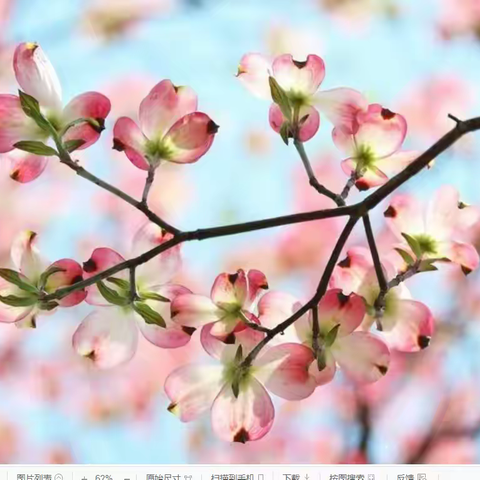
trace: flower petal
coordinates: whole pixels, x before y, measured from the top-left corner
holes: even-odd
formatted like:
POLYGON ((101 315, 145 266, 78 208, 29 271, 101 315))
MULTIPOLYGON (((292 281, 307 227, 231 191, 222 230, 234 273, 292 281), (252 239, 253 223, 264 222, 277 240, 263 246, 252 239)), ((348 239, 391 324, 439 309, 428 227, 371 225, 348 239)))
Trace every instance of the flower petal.
POLYGON ((149 164, 144 154, 144 147, 147 139, 143 134, 140 129, 134 121, 127 117, 120 117, 116 122, 114 128, 114 146, 113 148, 119 151, 124 151, 128 159, 138 168, 144 170, 149 170, 149 164))
POLYGON ((219 127, 212 121, 208 115, 199 112, 195 112, 184 116, 173 125, 164 138, 165 143, 171 149, 172 153, 165 159, 174 163, 194 163, 207 153, 211 146, 219 127))
POLYGON ((292 343, 287 343, 275 346, 267 350, 254 362, 255 372, 255 377, 262 382, 269 391, 282 398, 289 400, 300 400, 306 398, 312 394, 315 389, 316 385, 315 379, 309 374, 309 368, 314 359, 313 353, 311 349, 303 345, 292 343))
MULTIPOLYGON (((49 276, 45 288, 45 289, 49 294, 60 288, 72 285, 83 280, 83 269, 76 261, 69 259, 62 259, 53 263, 47 270, 53 268, 61 268, 63 271, 55 273, 49 276)), ((81 289, 57 301, 61 307, 71 307, 77 305, 86 299, 87 293, 85 289, 81 289)))
POLYGON ((267 279, 264 273, 258 270, 252 269, 247 272, 248 291, 247 294, 247 303, 244 304, 248 308, 256 301, 260 294, 269 288, 268 284, 267 279))
MULTIPOLYGON (((150 261, 142 265, 137 268, 137 278, 140 283, 144 283, 149 286, 160 285, 167 283, 177 274, 180 269, 182 264, 181 253, 181 245, 177 245, 163 252, 150 261)), ((141 227, 134 236, 132 247, 132 256, 136 257, 172 239, 173 235, 167 232, 160 227, 150 222, 141 227)))
MULTIPOLYGON (((320 116, 318 112, 314 107, 308 106, 301 106, 299 113, 299 120, 304 119, 304 120, 299 130, 298 139, 303 142, 310 140, 318 131, 320 124, 320 116)), ((270 125, 275 132, 280 133, 283 124, 285 120, 282 112, 277 104, 272 104, 269 111, 269 121, 270 125)))
POLYGON ((408 195, 396 195, 391 201, 389 207, 385 210, 384 215, 392 231, 403 240, 400 234, 405 233, 412 235, 425 234, 425 221, 423 215, 423 208, 416 199, 408 195))
POLYGON ((395 175, 403 170, 419 156, 419 152, 415 151, 399 151, 385 158, 379 159, 375 162, 376 167, 389 177, 391 177, 395 175))
POLYGON ((251 53, 243 56, 239 65, 237 77, 249 91, 259 98, 267 99, 271 99, 271 95, 269 83, 270 70, 271 66, 271 61, 260 54, 256 53, 251 53))
POLYGON ((5 158, 10 161, 10 178, 20 183, 27 183, 32 181, 39 177, 44 171, 48 161, 48 157, 39 156, 18 150, 14 150, 5 155, 5 158))
MULTIPOLYGON (((163 348, 177 348, 185 345, 189 342, 195 329, 186 328, 176 323, 171 320, 171 303, 153 300, 147 300, 145 303, 151 308, 162 316, 166 324, 166 328, 161 327, 153 324, 147 324, 141 316, 135 315, 139 327, 142 334, 148 341, 157 346, 163 348)), ((151 289, 151 292, 156 293, 170 300, 171 301, 177 297, 184 294, 191 293, 189 289, 180 285, 164 285, 159 287, 151 289)))
POLYGON ((236 273, 232 274, 227 273, 223 273, 217 276, 211 290, 211 299, 217 306, 228 311, 233 311, 244 305, 247 299, 248 291, 247 277, 243 269, 239 269, 236 273))
POLYGON ((434 329, 434 320, 431 312, 427 306, 420 302, 407 299, 398 299, 398 311, 397 316, 398 318, 392 331, 385 334, 386 341, 390 347, 403 352, 416 352, 425 348, 429 345, 434 329))
POLYGON ((34 140, 39 138, 39 130, 33 120, 26 116, 21 107, 19 97, 12 95, 0 94, 0 153, 6 153, 11 151, 15 148, 14 144, 23 140, 34 140))
POLYGON ((175 370, 168 376, 165 382, 165 392, 171 403, 168 408, 170 412, 178 416, 181 421, 186 422, 192 421, 210 409, 215 399, 221 390, 224 383, 222 377, 223 366, 217 365, 213 366, 193 365, 186 365, 175 370))
POLYGON ((316 55, 308 55, 307 60, 302 62, 295 61, 291 54, 284 54, 275 58, 272 68, 273 75, 283 89, 287 91, 304 95, 309 97, 317 91, 325 76, 325 65, 323 60, 316 55))
MULTIPOLYGON (((111 267, 123 262, 125 260, 122 256, 112 249, 103 247, 94 250, 89 260, 83 263, 84 277, 87 279, 111 267)), ((110 305, 99 292, 95 284, 86 288, 87 292, 86 302, 91 305, 104 306, 108 306, 110 305)), ((124 271, 113 276, 124 280, 128 280, 128 274, 124 271)), ((110 288, 114 288, 114 285, 109 285, 110 288)))
POLYGON ((149 139, 162 138, 169 129, 180 119, 186 115, 196 111, 198 104, 197 96, 191 88, 183 86, 175 87, 170 80, 163 80, 154 87, 140 104, 139 113, 140 125, 143 132, 149 139))
POLYGON ((221 319, 225 312, 221 311, 208 297, 194 294, 186 294, 176 297, 171 304, 171 316, 172 320, 180 325, 197 328, 210 323, 216 322, 221 319))
POLYGON ((94 120, 98 123, 98 128, 94 128, 90 123, 83 123, 70 128, 63 137, 65 141, 78 140, 83 140, 85 143, 78 148, 78 150, 86 149, 98 140, 103 129, 105 120, 110 112, 111 106, 110 100, 104 95, 96 92, 87 92, 73 98, 66 106, 63 113, 63 119, 65 123, 82 118, 90 118, 94 120))
POLYGON ((426 229, 436 240, 450 240, 455 231, 461 211, 459 207, 460 198, 458 190, 450 185, 444 185, 435 192, 433 198, 429 201, 426 216, 426 229))
POLYGON ((322 114, 325 114, 329 121, 335 126, 340 126, 348 132, 355 133, 358 127, 358 123, 356 118, 358 113, 367 109, 368 103, 365 97, 359 92, 353 89, 347 88, 336 88, 329 90, 321 91, 316 94, 314 104, 322 114))
POLYGON ((357 148, 366 148, 371 149, 372 153, 377 157, 387 157, 399 150, 405 138, 407 130, 407 124, 405 119, 402 115, 394 113, 378 104, 373 104, 368 107, 367 112, 359 112, 357 116, 359 127, 355 134, 357 148))
MULTIPOLYGON (((12 307, 0 301, 0 323, 11 323, 18 322, 25 318, 35 310, 35 306, 16 307, 12 307)), ((0 278, 0 296, 5 297, 12 295, 18 297, 24 297, 26 292, 13 285, 2 278, 0 278)), ((20 274, 21 277, 27 281, 27 278, 20 274)))
POLYGON ((13 63, 16 79, 18 83, 24 92, 32 96, 43 106, 48 107, 57 111, 61 111, 62 101, 62 95, 60 82, 52 65, 39 45, 35 43, 20 43, 15 50, 13 63))
POLYGON ((30 283, 36 283, 45 269, 46 265, 44 260, 41 256, 36 246, 36 242, 38 237, 36 233, 28 230, 22 232, 16 236, 12 244, 11 251, 11 256, 13 263, 18 270, 29 279, 30 283))
POLYGON ((366 332, 354 332, 347 336, 339 338, 332 347, 332 352, 335 358, 345 375, 354 381, 361 383, 371 383, 377 381, 387 373, 390 360, 390 354, 388 348, 383 341, 371 334, 366 332))
POLYGON ((95 366, 101 369, 106 369, 114 367, 129 361, 134 355, 137 348, 138 338, 138 330, 135 322, 130 312, 124 312, 121 308, 109 307, 91 313, 84 319, 75 332, 73 336, 73 347, 78 354, 92 361, 95 366))
POLYGON ((351 157, 355 156, 356 151, 355 136, 351 133, 350 128, 346 128, 342 126, 338 126, 333 128, 332 134, 332 138, 334 143, 337 148, 347 155, 351 156, 351 157))
MULTIPOLYGON (((384 172, 383 172, 378 168, 373 165, 364 170, 362 175, 356 180, 355 185, 359 191, 364 191, 370 188, 384 184, 388 179, 384 172)), ((354 158, 350 158, 343 161, 341 165, 343 171, 349 176, 356 171, 357 167, 357 163, 354 158)))
POLYGON ((212 426, 214 431, 219 438, 226 441, 243 443, 258 440, 266 435, 270 430, 273 424, 274 418, 274 406, 268 393, 262 385, 254 378, 249 378, 247 382, 240 387, 238 398, 235 398, 230 384, 226 384, 216 398, 213 404, 211 413, 212 426))
POLYGON ((444 256, 460 266, 464 272, 467 274, 476 269, 479 263, 479 255, 475 247, 471 244, 453 241, 451 242, 439 242, 437 249, 440 256, 444 256))
POLYGON ((340 325, 338 332, 338 337, 342 337, 349 334, 359 327, 365 315, 366 311, 365 305, 363 300, 359 295, 352 293, 348 296, 344 294, 341 289, 332 289, 327 291, 318 306, 318 315, 321 333, 326 334, 337 325, 340 325))
POLYGON ((319 371, 317 361, 313 361, 310 366, 309 371, 310 375, 314 378, 317 386, 321 386, 326 384, 332 381, 335 375, 336 371, 336 363, 333 355, 330 349, 325 350, 325 360, 326 364, 325 368, 319 371))

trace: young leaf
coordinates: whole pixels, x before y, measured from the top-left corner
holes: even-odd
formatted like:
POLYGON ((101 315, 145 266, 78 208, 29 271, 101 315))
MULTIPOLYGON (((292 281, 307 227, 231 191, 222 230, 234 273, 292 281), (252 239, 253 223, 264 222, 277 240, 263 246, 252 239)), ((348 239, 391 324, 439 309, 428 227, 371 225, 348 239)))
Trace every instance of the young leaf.
POLYGON ((428 260, 423 260, 420 264, 418 271, 419 273, 433 271, 437 271, 438 269, 433 263, 438 260, 434 259, 426 259, 428 260))
POLYGON ((340 324, 337 324, 328 332, 326 336, 324 341, 326 347, 330 347, 335 341, 337 337, 338 331, 340 327, 340 324))
POLYGON ((15 142, 14 147, 20 150, 35 154, 35 155, 46 156, 53 156, 58 155, 57 151, 54 148, 50 147, 39 141, 20 141, 16 143, 15 142))
POLYGON ((269 78, 269 82, 272 99, 279 107, 283 114, 286 119, 290 121, 292 120, 292 109, 290 101, 288 96, 281 86, 278 83, 275 78, 270 76, 269 78))
POLYGON ((28 279, 19 273, 13 270, 4 268, 0 268, 0 277, 10 283, 14 284, 22 290, 32 293, 38 293, 37 288, 29 283, 28 284, 28 279))
POLYGON ((64 141, 64 146, 67 151, 67 152, 71 153, 76 150, 84 144, 85 144, 85 140, 79 139, 75 139, 73 140, 69 140, 65 142, 64 141))
POLYGON ((409 266, 413 265, 415 263, 415 259, 407 252, 404 250, 400 248, 395 248, 395 249, 400 256, 401 256, 405 263, 409 266))
POLYGON ((96 284, 102 296, 110 303, 119 306, 125 306, 129 304, 129 299, 121 295, 114 290, 108 287, 101 281, 96 284))
POLYGON ((289 144, 289 138, 290 134, 289 129, 289 122, 284 122, 282 125, 279 133, 284 143, 288 146, 289 144))
POLYGON ((133 304, 134 310, 142 317, 147 324, 152 325, 156 325, 163 328, 166 328, 166 322, 160 314, 144 303, 137 302, 133 304))
POLYGON ((33 97, 19 90, 19 95, 22 109, 27 116, 31 118, 36 122, 39 127, 46 131, 50 131, 50 124, 41 113, 40 108, 39 102, 33 97))
POLYGON ((410 247, 417 258, 421 257, 422 253, 423 253, 420 245, 418 241, 413 237, 405 233, 402 233, 402 235, 405 239, 410 247))
POLYGON ((126 280, 120 279, 114 277, 110 277, 106 279, 109 282, 115 285, 124 290, 129 291, 130 287, 130 283, 126 280))
POLYGON ((238 398, 239 394, 240 387, 239 385, 240 383, 237 375, 232 382, 232 391, 235 398, 238 398))
POLYGON ((167 303, 171 302, 169 301, 171 300, 158 294, 153 292, 149 292, 145 293, 141 293, 139 297, 143 300, 153 300, 167 303))
POLYGON ((54 309, 60 305, 56 302, 54 301, 50 301, 48 302, 42 302, 38 305, 41 310, 50 311, 54 309))
POLYGON ((43 289, 45 286, 50 276, 56 273, 61 272, 65 272, 66 270, 62 268, 58 267, 51 267, 41 274, 39 281, 40 288, 43 289))
POLYGON ((0 302, 12 307, 22 307, 31 306, 37 303, 39 297, 33 295, 22 297, 11 295, 6 296, 0 296, 0 302))
POLYGON ((324 349, 322 349, 318 352, 317 357, 317 367, 320 373, 322 371, 326 368, 326 353, 324 349))

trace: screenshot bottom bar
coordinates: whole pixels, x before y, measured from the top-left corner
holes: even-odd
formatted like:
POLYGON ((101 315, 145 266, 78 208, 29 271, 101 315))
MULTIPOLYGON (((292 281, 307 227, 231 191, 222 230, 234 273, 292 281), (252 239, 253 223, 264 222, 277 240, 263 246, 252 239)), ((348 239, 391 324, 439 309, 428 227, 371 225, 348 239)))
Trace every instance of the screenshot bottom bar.
POLYGON ((0 469, 0 480, 478 480, 480 476, 480 466, 424 465, 259 465, 139 465, 62 465, 58 466, 46 465, 20 465, 10 466, 2 465, 0 469))

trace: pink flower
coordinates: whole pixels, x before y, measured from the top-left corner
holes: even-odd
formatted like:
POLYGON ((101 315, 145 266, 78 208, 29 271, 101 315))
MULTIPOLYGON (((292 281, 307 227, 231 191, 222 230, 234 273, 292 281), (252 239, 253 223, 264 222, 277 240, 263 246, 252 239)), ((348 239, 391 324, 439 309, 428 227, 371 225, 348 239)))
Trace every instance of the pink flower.
MULTIPOLYGON (((389 347, 399 351, 408 352, 416 352, 425 348, 429 345, 435 328, 433 316, 428 307, 422 303, 412 299, 409 290, 402 282, 399 286, 390 289, 385 298, 385 310, 381 318, 382 334, 389 347)), ((331 285, 335 287, 340 287, 346 292, 354 291, 363 298, 368 308, 361 324, 361 330, 369 331, 375 322, 374 304, 380 292, 378 281, 369 249, 359 247, 349 250, 346 258, 339 263, 332 278, 331 285)), ((390 262, 382 259, 382 265, 388 280, 396 276, 397 271, 390 262)))
POLYGON ((139 112, 140 128, 134 121, 127 117, 122 117, 117 120, 114 129, 114 149, 124 152, 131 162, 137 167, 143 170, 147 170, 151 167, 157 167, 161 161, 167 161, 175 163, 194 163, 207 153, 211 146, 219 127, 205 114, 197 111, 198 102, 196 94, 188 87, 175 87, 170 80, 163 80, 154 87, 140 105, 139 112))
POLYGON ((83 280, 81 266, 72 259, 61 259, 50 265, 42 258, 36 246, 37 234, 30 231, 26 231, 19 234, 12 244, 11 255, 15 270, 0 268, 0 322, 7 323, 16 323, 17 326, 35 328, 37 316, 52 313, 58 306, 65 307, 74 306, 82 302, 86 296, 86 292, 81 290, 74 292, 62 299, 47 303, 42 301, 42 295, 49 294, 62 287, 66 287, 83 280))
POLYGON ((320 117, 317 108, 326 115, 333 124, 337 125, 350 123, 353 116, 358 111, 366 108, 367 102, 359 92, 346 88, 338 88, 321 92, 317 92, 325 76, 325 66, 323 60, 315 55, 308 55, 306 61, 295 61, 290 53, 278 56, 272 61, 258 53, 251 53, 243 56, 240 62, 237 77, 253 94, 261 98, 272 99, 272 95, 269 83, 269 77, 273 77, 286 94, 290 105, 290 118, 286 118, 285 113, 276 102, 270 106, 269 118, 271 127, 279 134, 286 121, 291 131, 298 129, 297 139, 304 142, 309 140, 317 133, 320 123, 320 117))
MULTIPOLYGON (((319 360, 312 362, 309 368, 310 374, 315 378, 317 385, 322 385, 331 381, 334 377, 338 365, 348 378, 360 383, 368 383, 377 381, 387 373, 390 358, 388 349, 382 340, 370 333, 355 330, 359 328, 366 314, 365 304, 362 298, 356 294, 344 295, 340 289, 328 290, 318 305, 319 337, 319 360)), ((289 317, 300 307, 301 303, 290 295, 279 292, 269 292, 259 301, 259 318, 262 324, 272 327, 289 317)), ((294 325, 297 338, 313 351, 313 320, 311 312, 302 316, 294 325)), ((293 340, 293 331, 290 331, 289 341, 293 340)))
POLYGON ((267 289, 268 285, 265 275, 257 270, 250 270, 246 273, 241 268, 234 274, 222 273, 217 277, 211 290, 210 298, 202 295, 190 294, 177 297, 172 303, 171 307, 173 320, 180 325, 197 328, 204 325, 213 324, 211 331, 212 335, 219 337, 226 337, 231 334, 242 331, 246 328, 245 321, 259 323, 252 311, 256 301, 261 291, 267 289))
POLYGON ((218 365, 186 365, 175 370, 166 378, 165 391, 172 404, 167 408, 184 422, 192 421, 210 409, 212 427, 216 435, 226 441, 244 443, 261 439, 270 431, 274 420, 274 407, 267 390, 280 397, 289 400, 301 400, 311 395, 315 388, 315 381, 307 370, 313 359, 311 350, 299 344, 287 343, 270 348, 264 348, 249 367, 243 365, 243 361, 260 334, 249 329, 243 332, 240 343, 227 345, 211 335, 211 325, 202 331, 202 343, 207 352, 222 364, 218 365))
MULTIPOLYGON (((101 307, 86 317, 79 326, 73 336, 73 347, 80 355, 89 359, 99 368, 104 369, 113 367, 131 360, 138 346, 138 329, 149 342, 162 348, 178 348, 188 343, 195 329, 181 326, 171 321, 170 314, 170 304, 177 296, 192 293, 184 286, 166 283, 174 276, 180 265, 180 247, 174 247, 136 269, 136 287, 138 299, 134 303, 128 302, 119 306, 112 305, 103 297, 96 284, 88 288, 87 303, 101 307)), ((136 256, 169 240, 172 236, 153 224, 147 224, 135 235, 132 255, 136 256)), ((87 279, 106 269, 124 261, 120 254, 109 248, 96 248, 91 257, 83 266, 87 279)), ((128 272, 122 272, 111 278, 106 279, 104 284, 123 298, 128 298, 130 291, 128 272)))
POLYGON ((477 267, 479 262, 478 252, 469 240, 469 230, 480 218, 478 209, 470 207, 459 201, 459 195, 457 190, 451 186, 443 186, 437 192, 425 208, 411 196, 399 195, 393 198, 384 214, 393 232, 405 243, 405 239, 402 234, 407 234, 416 241, 421 252, 421 258, 428 259, 440 259, 445 258, 459 265, 466 275, 477 267))
POLYGON ((390 111, 377 104, 371 104, 366 111, 359 111, 356 115, 352 128, 346 128, 342 126, 335 127, 332 133, 334 145, 350 157, 342 162, 342 168, 347 175, 356 174, 356 185, 359 190, 366 190, 372 187, 381 185, 387 181, 389 177, 402 170, 418 156, 417 152, 407 151, 400 151, 407 132, 407 124, 403 116, 390 111))
MULTIPOLYGON (((84 142, 78 149, 85 149, 97 141, 104 126, 105 119, 110 111, 110 101, 102 94, 95 92, 84 93, 74 98, 64 108, 62 102, 62 94, 59 80, 52 65, 39 45, 35 43, 20 43, 15 50, 13 65, 17 81, 23 92, 35 98, 39 103, 42 114, 47 118, 57 131, 61 134, 70 122, 84 118, 89 120, 70 127, 62 137, 64 141, 80 140, 84 142)), ((50 135, 25 114, 18 96, 5 94, 0 94, 0 153, 8 153, 14 151, 16 142, 28 140, 47 141, 50 135)), ((47 158, 30 154, 16 152, 7 156, 16 163, 10 176, 15 180, 22 182, 27 182, 35 179, 43 172, 47 158)))

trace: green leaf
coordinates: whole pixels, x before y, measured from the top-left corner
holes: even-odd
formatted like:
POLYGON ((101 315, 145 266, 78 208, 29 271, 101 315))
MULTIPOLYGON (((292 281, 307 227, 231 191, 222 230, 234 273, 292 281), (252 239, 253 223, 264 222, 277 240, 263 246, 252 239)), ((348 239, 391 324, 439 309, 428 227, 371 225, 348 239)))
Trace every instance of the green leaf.
POLYGON ((70 153, 76 150, 80 147, 85 144, 85 140, 79 139, 75 139, 73 140, 69 140, 64 142, 64 146, 66 150, 70 153))
POLYGON ((282 125, 279 133, 283 141, 287 146, 289 145, 290 129, 289 122, 284 122, 282 125))
POLYGON ((39 141, 20 141, 16 143, 15 142, 14 147, 20 150, 35 154, 35 155, 48 156, 53 156, 58 155, 57 151, 54 148, 50 147, 39 141))
POLYGON ((6 296, 0 296, 0 302, 12 307, 22 307, 31 306, 37 303, 39 297, 33 295, 22 297, 11 295, 6 296))
POLYGON ((413 265, 415 263, 415 259, 407 252, 404 250, 400 248, 395 248, 395 249, 400 256, 401 256, 405 263, 409 266, 413 265))
POLYGON ((325 338, 324 342, 326 347, 330 347, 335 341, 337 337, 338 331, 340 327, 340 324, 337 324, 328 332, 325 338))
POLYGON ((54 309, 60 305, 55 301, 51 301, 47 302, 42 302, 38 305, 41 310, 50 311, 54 309))
POLYGON ((51 267, 41 274, 39 281, 40 288, 43 289, 45 286, 50 276, 56 273, 63 272, 67 271, 66 270, 62 268, 58 267, 51 267))
POLYGON ((26 281, 26 277, 24 277, 19 273, 11 269, 1 268, 0 271, 0 277, 8 282, 17 286, 22 290, 32 293, 38 293, 38 289, 26 281))
POLYGON ((408 244, 411 249, 418 259, 422 254, 423 253, 420 245, 418 241, 413 237, 405 233, 402 233, 403 238, 404 237, 408 244))
POLYGON ((317 367, 320 373, 322 371, 326 368, 326 353, 324 349, 322 349, 318 352, 317 357, 317 367))
POLYGON ((111 283, 126 291, 129 291, 130 287, 130 283, 126 280, 113 277, 110 277, 106 279, 106 280, 111 283))
POLYGON ((243 359, 243 349, 242 345, 239 345, 236 352, 234 360, 234 363, 239 364, 243 359))
POLYGON ((434 262, 438 260, 436 259, 429 259, 425 260, 421 260, 418 270, 419 273, 433 271, 437 271, 438 269, 434 264, 434 262))
POLYGON ((135 302, 133 305, 134 310, 142 317, 147 324, 152 325, 156 325, 166 329, 166 322, 160 314, 144 303, 140 302, 135 302))
POLYGON ((149 292, 145 293, 141 293, 139 297, 143 300, 153 300, 168 303, 170 302, 170 299, 153 292, 149 292))
POLYGON ((239 376, 235 376, 234 380, 232 382, 232 391, 235 398, 238 398, 239 394, 240 387, 240 383, 239 376))
POLYGON ((110 303, 119 306, 125 306, 130 303, 128 298, 119 294, 114 290, 108 287, 101 281, 96 284, 102 296, 110 303))
POLYGON ((40 106, 38 101, 33 97, 19 90, 19 95, 22 109, 26 115, 34 120, 40 128, 46 131, 50 131, 50 124, 46 118, 42 114, 40 110, 40 106))
POLYGON ((288 95, 278 83, 275 78, 270 76, 269 79, 269 83, 271 94, 273 100, 280 108, 284 116, 288 121, 292 121, 292 107, 288 95))

